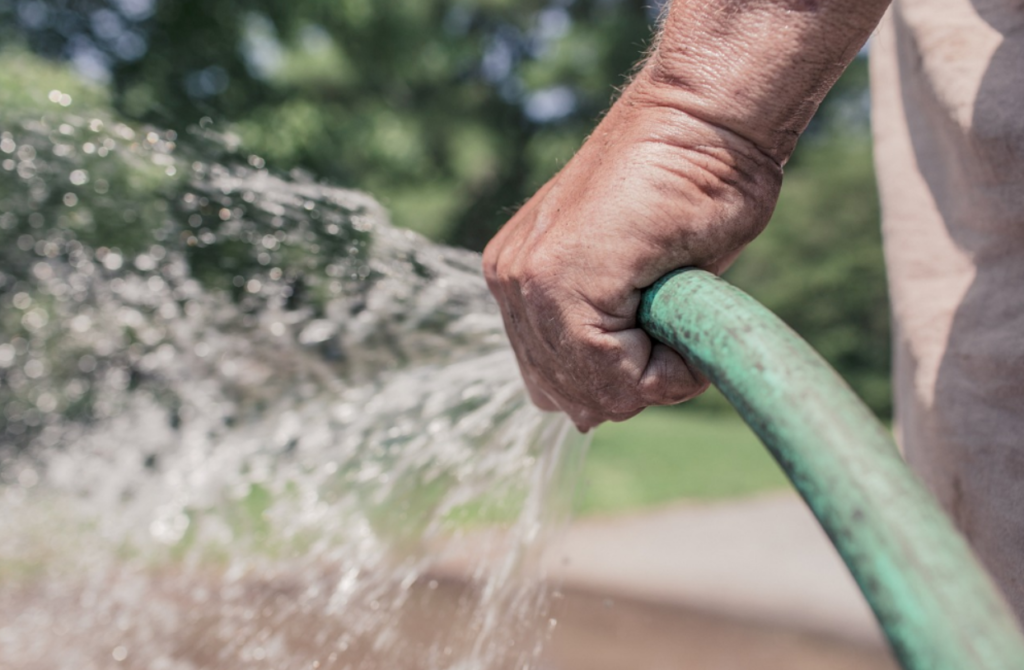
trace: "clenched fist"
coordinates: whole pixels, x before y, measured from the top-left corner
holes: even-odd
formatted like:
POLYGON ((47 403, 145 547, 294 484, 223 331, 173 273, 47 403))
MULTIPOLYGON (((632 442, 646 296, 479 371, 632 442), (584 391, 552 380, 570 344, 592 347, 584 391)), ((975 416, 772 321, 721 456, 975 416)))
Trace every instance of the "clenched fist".
POLYGON ((583 432, 606 420, 622 421, 650 405, 674 404, 697 396, 708 383, 671 349, 653 341, 637 326, 636 314, 642 290, 670 271, 689 265, 720 273, 766 224, 773 209, 781 181, 781 166, 749 141, 671 106, 660 93, 660 86, 642 73, 630 86, 575 157, 506 224, 484 251, 484 274, 499 304, 531 398, 541 409, 565 411, 583 432))

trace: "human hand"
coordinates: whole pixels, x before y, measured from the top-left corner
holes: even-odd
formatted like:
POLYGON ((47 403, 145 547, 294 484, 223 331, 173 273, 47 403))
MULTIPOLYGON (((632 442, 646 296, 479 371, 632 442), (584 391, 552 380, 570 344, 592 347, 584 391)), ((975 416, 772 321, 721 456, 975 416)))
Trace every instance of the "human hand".
POLYGON ((490 288, 497 300, 531 398, 540 409, 565 411, 582 432, 606 420, 622 421, 651 405, 674 404, 696 396, 708 386, 706 380, 666 345, 652 342, 636 323, 641 290, 672 270, 691 265, 720 274, 767 223, 776 202, 782 174, 779 162, 738 134, 688 114, 672 104, 672 95, 662 95, 662 86, 642 71, 573 159, 504 226, 484 251, 484 271, 490 288))

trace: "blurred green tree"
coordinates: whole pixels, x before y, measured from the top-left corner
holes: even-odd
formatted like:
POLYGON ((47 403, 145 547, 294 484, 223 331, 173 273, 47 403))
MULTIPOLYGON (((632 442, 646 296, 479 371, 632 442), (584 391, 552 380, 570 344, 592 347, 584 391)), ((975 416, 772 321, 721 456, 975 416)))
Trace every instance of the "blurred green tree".
POLYGON ((571 156, 649 41, 652 12, 646 0, 329 0, 32 0, 8 6, 36 52, 69 58, 88 73, 112 79, 115 103, 126 115, 180 131, 206 117, 239 133, 245 147, 279 169, 302 167, 326 180, 371 191, 390 208, 397 223, 446 241, 481 249, 509 212, 571 156))
MULTIPOLYGON (((648 0, 125 0, 0 0, 0 43, 23 42, 42 55, 70 60, 90 77, 110 80, 115 105, 127 116, 181 132, 193 124, 213 125, 237 134, 241 148, 280 170, 302 168, 324 180, 370 191, 390 208, 397 223, 447 242, 480 249, 506 218, 574 153, 648 45, 657 11, 648 0)), ((890 412, 888 314, 867 119, 867 72, 865 59, 858 59, 829 95, 789 165, 779 208, 768 230, 748 249, 727 276, 789 322, 833 363, 879 414, 890 412)))

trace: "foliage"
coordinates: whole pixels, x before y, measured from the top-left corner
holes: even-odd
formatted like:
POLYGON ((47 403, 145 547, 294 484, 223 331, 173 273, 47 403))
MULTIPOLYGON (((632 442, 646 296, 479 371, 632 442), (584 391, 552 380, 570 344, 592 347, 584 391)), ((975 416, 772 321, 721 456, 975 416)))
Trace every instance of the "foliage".
MULTIPOLYGON (((243 150, 264 157, 270 168, 305 168, 323 180, 368 189, 390 207, 396 222, 448 242, 479 249, 508 215, 573 154, 649 42, 654 14, 645 0, 249 0, 35 0, 14 4, 0 0, 0 41, 20 40, 42 55, 71 59, 79 69, 111 80, 112 100, 122 113, 177 131, 186 142, 188 126, 199 124, 237 131, 243 150)), ((833 90, 789 165, 779 209, 767 230, 744 254, 727 276, 777 312, 826 356, 880 415, 889 413, 887 307, 866 116, 866 63, 858 59, 833 90)))
POLYGON ((234 124, 249 150, 265 157, 273 168, 302 166, 327 181, 371 191, 390 208, 397 222, 449 241, 480 248, 515 204, 525 198, 573 153, 651 37, 645 0, 579 0, 575 2, 488 0, 253 0, 33 0, 34 12, 18 11, 22 29, 36 50, 68 58, 112 75, 117 106, 130 116, 180 131, 204 117, 234 124), (145 35, 144 55, 121 45, 145 35))

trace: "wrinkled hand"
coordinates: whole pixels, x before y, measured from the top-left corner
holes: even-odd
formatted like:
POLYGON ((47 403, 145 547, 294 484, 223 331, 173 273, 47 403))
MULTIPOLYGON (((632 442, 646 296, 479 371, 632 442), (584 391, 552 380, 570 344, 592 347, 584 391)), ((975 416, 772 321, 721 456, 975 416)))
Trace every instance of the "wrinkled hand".
POLYGON ((574 158, 504 226, 484 251, 484 271, 490 288, 498 302, 527 387, 535 404, 543 410, 564 410, 582 432, 606 420, 622 421, 651 405, 674 404, 697 396, 708 383, 669 347, 653 342, 636 324, 641 290, 674 269, 693 265, 719 274, 765 226, 776 202, 781 179, 781 166, 746 139, 671 106, 671 96, 660 96, 659 85, 640 73, 574 158))

